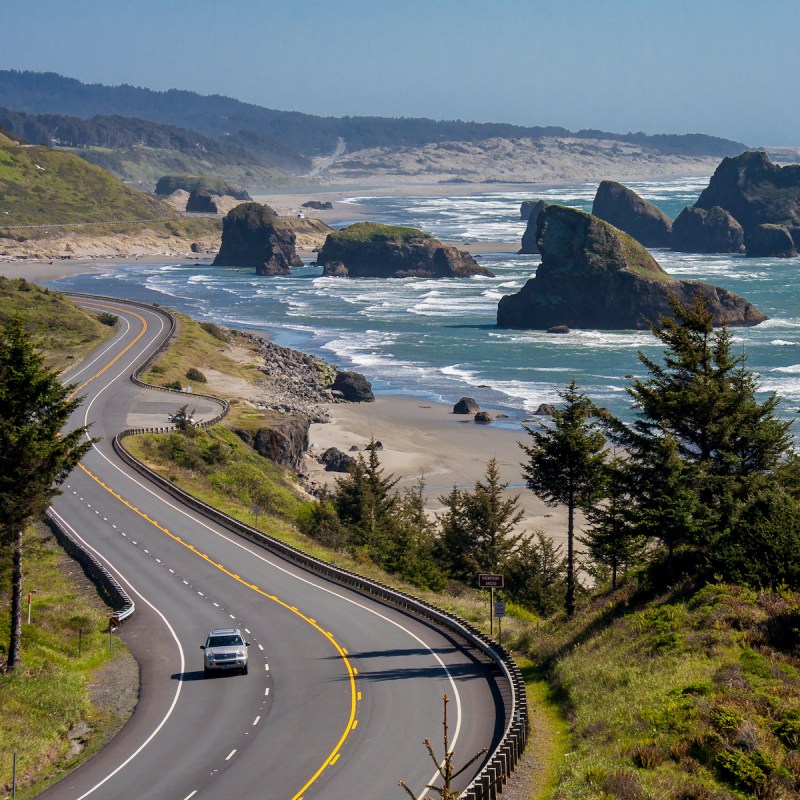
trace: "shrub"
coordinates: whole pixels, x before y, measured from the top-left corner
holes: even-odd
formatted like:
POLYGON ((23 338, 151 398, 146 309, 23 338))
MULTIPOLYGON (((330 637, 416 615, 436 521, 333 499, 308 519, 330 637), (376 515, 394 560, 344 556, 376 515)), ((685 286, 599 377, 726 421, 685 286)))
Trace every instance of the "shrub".
POLYGON ((215 338, 223 342, 227 342, 229 337, 225 331, 217 325, 211 322, 202 322, 200 325, 201 329, 215 338))
POLYGON ((103 312, 97 315, 98 321, 102 324, 107 326, 112 327, 116 324, 117 320, 117 316, 108 312, 103 312))
POLYGON ((665 760, 664 755, 658 747, 651 745, 638 745, 632 750, 631 757, 635 766, 644 769, 653 769, 662 764, 665 760))
POLYGON ((186 378, 192 381, 200 383, 207 383, 207 378, 198 368, 192 367, 187 370, 186 374, 186 378))

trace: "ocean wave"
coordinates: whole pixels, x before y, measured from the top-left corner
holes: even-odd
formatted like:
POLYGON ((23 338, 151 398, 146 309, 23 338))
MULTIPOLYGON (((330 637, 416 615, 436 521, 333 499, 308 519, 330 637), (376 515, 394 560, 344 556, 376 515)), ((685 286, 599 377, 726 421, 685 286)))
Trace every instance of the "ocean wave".
POLYGON ((769 344, 773 346, 795 346, 799 343, 780 339, 770 340, 769 344))

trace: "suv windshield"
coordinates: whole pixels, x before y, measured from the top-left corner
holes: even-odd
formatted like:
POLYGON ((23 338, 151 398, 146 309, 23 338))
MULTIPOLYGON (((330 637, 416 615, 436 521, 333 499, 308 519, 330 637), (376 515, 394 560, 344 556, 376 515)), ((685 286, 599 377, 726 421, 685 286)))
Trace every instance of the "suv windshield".
POLYGON ((218 635, 209 637, 206 646, 210 648, 222 647, 243 646, 243 641, 241 637, 237 635, 218 635))

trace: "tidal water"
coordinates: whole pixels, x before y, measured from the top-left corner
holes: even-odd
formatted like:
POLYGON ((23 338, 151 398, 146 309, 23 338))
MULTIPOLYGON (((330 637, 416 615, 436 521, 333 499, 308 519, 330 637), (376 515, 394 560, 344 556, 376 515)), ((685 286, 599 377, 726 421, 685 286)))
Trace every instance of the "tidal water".
MULTIPOLYGON (((535 273, 540 257, 491 252, 478 257, 497 277, 453 280, 322 278, 320 268, 307 265, 284 277, 256 277, 252 271, 197 265, 110 265, 108 274, 75 276, 49 284, 54 288, 157 302, 195 317, 235 328, 266 331, 278 343, 323 357, 341 368, 364 372, 378 393, 405 394, 453 403, 463 395, 473 396, 482 407, 504 411, 514 427, 541 403, 557 401, 557 393, 573 378, 596 403, 625 418, 630 417, 629 376, 645 374, 636 353, 658 358, 662 346, 647 332, 580 330, 565 335, 498 329, 495 324, 498 299, 517 290, 535 273)), ((757 373, 764 393, 774 391, 782 398, 779 415, 792 420, 800 407, 800 259, 748 259, 743 256, 682 254, 654 249, 655 258, 672 276, 713 283, 745 296, 771 319, 756 328, 733 328, 734 346, 746 354, 749 368, 757 373)), ((519 242, 526 224, 518 219, 521 200, 541 198, 590 211, 596 182, 546 189, 447 197, 351 197, 348 202, 369 205, 375 221, 414 226, 445 240, 467 243, 519 242)), ((629 183, 630 187, 674 218, 684 206, 693 204, 708 179, 629 183)))

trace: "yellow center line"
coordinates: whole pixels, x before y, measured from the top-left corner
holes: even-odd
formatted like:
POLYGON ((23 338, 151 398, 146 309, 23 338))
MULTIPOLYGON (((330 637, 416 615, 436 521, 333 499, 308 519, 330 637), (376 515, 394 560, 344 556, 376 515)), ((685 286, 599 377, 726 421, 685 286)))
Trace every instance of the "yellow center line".
MULTIPOLYGON (((284 602, 254 585, 249 583, 186 542, 130 503, 90 471, 82 463, 78 465, 84 473, 125 506, 171 539, 210 564, 238 583, 291 612, 315 629, 332 644, 342 660, 347 670, 351 694, 349 717, 342 734, 333 749, 322 764, 297 793, 293 796, 291 800, 302 800, 303 793, 315 782, 326 768, 336 762, 341 754, 340 751, 346 739, 357 724, 355 717, 357 705, 356 700, 355 676, 358 672, 351 664, 347 656, 347 651, 341 647, 331 633, 319 626, 316 621, 300 612, 297 608, 284 602)), ((142 322, 142 330, 119 354, 77 388, 70 397, 72 397, 106 371, 138 342, 147 330, 147 322, 143 317, 132 311, 127 311, 142 322)), ((102 308, 116 308, 116 307, 94 302, 95 306, 102 308)))

